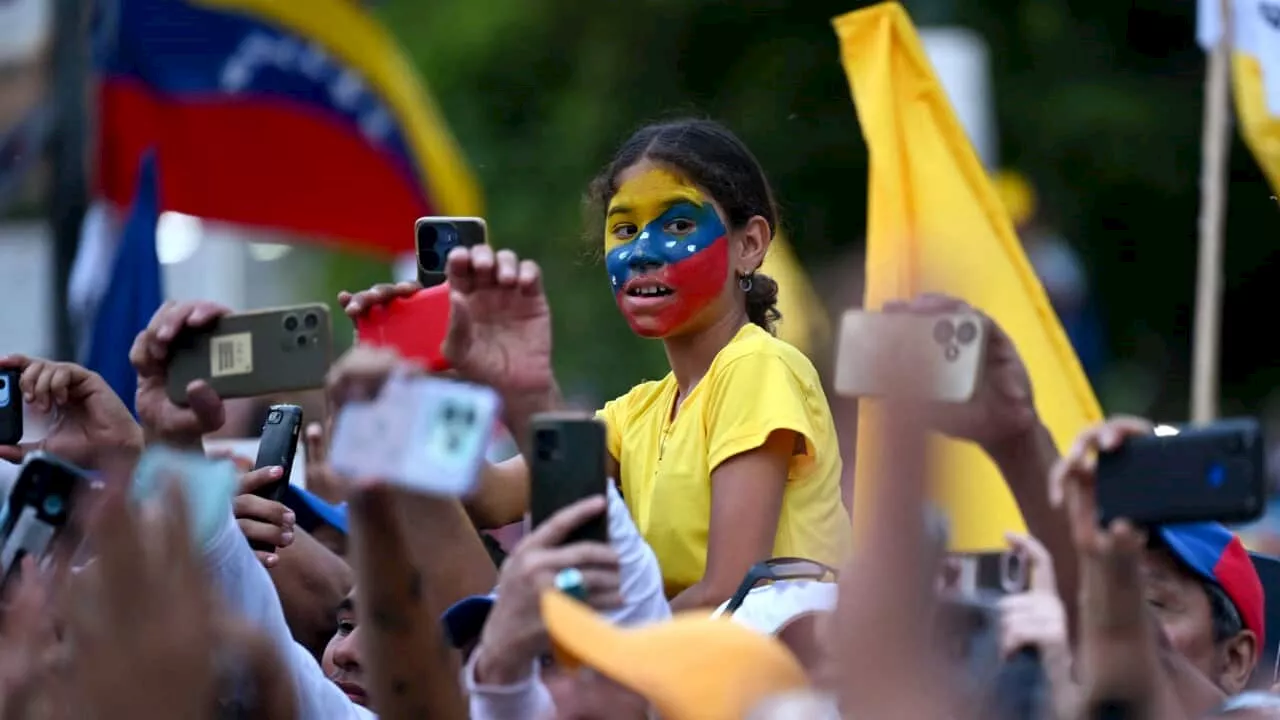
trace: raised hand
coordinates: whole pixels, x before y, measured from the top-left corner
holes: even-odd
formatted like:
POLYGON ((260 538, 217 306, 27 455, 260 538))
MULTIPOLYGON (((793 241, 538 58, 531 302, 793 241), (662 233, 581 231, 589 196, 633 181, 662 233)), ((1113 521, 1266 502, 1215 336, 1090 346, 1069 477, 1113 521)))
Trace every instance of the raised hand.
POLYGON ((488 245, 453 249, 446 260, 446 276, 451 289, 450 328, 443 347, 445 356, 460 374, 473 381, 490 385, 505 395, 550 392, 555 387, 551 364, 551 323, 550 310, 543 292, 540 269, 534 261, 520 258, 509 249, 496 252, 488 245))
POLYGON ((327 459, 328 441, 325 425, 319 422, 310 422, 306 427, 303 435, 306 461, 305 470, 305 488, 327 502, 336 504, 345 501, 347 494, 347 481, 333 470, 327 459))
POLYGON ((151 438, 182 448, 202 451, 202 435, 218 430, 225 423, 225 408, 221 399, 207 382, 195 380, 187 388, 188 407, 181 407, 171 402, 166 393, 167 371, 170 344, 185 327, 203 327, 231 310, 215 303, 201 301, 179 303, 167 302, 155 313, 148 326, 136 337, 130 352, 130 360, 138 375, 136 406, 140 421, 151 438))
MULTIPOLYGON (((284 548, 293 544, 296 515, 283 504, 254 494, 257 490, 280 479, 284 470, 277 465, 249 471, 242 475, 237 493, 232 502, 233 512, 241 531, 250 542, 255 542, 275 548, 284 548)), ((254 550, 258 558, 268 570, 278 564, 279 558, 275 552, 254 550)))
POLYGON ((953 313, 959 312, 974 313, 981 318, 985 338, 984 359, 974 396, 968 403, 936 403, 930 414, 930 419, 936 429, 950 436, 975 442, 988 451, 1033 429, 1037 420, 1029 375, 1011 339, 991 318, 959 299, 937 294, 925 294, 911 300, 886 303, 883 309, 886 313, 902 312, 924 314, 953 313))
POLYGON ((86 468, 95 468, 102 454, 117 453, 135 459, 143 449, 143 434, 127 408, 101 376, 73 363, 55 362, 15 355, 0 358, 0 367, 22 371, 19 385, 24 402, 40 412, 53 414, 53 420, 47 435, 41 441, 13 446, 0 446, 0 459, 18 463, 31 451, 43 450, 86 468))

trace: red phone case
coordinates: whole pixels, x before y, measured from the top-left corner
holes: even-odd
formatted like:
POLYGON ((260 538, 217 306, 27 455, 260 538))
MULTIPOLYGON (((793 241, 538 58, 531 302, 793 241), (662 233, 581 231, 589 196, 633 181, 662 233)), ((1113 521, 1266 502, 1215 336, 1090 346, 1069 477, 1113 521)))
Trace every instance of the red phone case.
POLYGON ((417 361, 433 372, 451 369, 441 350, 448 329, 450 308, 449 287, 446 283, 420 290, 407 298, 398 298, 385 305, 370 308, 356 321, 357 337, 360 343, 374 346, 394 348, 405 359, 417 361))

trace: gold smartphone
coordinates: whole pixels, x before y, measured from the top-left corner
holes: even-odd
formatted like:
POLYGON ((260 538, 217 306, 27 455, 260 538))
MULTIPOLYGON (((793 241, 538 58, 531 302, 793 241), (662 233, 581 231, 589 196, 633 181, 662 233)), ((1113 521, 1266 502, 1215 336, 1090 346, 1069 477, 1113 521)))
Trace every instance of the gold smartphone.
POLYGON ((204 327, 184 329, 171 345, 168 369, 167 395, 176 404, 187 405, 186 388, 194 380, 206 380, 222 398, 244 398, 323 387, 332 356, 331 322, 328 307, 321 302, 224 316, 204 327))
POLYGON ((869 312, 850 310, 842 318, 838 342, 834 383, 836 394, 845 397, 885 397, 893 393, 910 393, 922 399, 962 404, 971 399, 976 389, 983 361, 986 340, 982 318, 974 313, 923 314, 869 312), (927 377, 903 387, 893 379, 899 375, 894 361, 908 355, 923 353, 924 364, 927 377))

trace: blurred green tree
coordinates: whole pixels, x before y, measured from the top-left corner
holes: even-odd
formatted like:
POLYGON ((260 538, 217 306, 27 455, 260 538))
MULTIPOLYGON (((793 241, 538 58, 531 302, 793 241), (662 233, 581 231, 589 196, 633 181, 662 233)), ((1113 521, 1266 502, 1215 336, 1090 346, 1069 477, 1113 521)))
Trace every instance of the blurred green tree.
MULTIPOLYGON (((803 263, 823 268, 864 243, 866 156, 829 19, 869 3, 852 0, 643 0, 625 3, 554 0, 385 0, 377 10, 418 66, 484 184, 493 239, 542 261, 554 310, 557 368, 564 384, 606 399, 665 371, 660 344, 633 338, 615 311, 598 258, 599 238, 583 238, 582 191, 629 132, 647 121, 688 113, 713 117, 734 128, 760 157, 777 189, 786 225, 803 263)), ((1103 313, 1114 367, 1132 361, 1155 378, 1155 398, 1111 403, 1166 418, 1185 417, 1194 276, 1203 56, 1194 44, 1194 4, 1146 0, 1118 3, 1107 0, 921 0, 906 7, 976 29, 990 42, 1002 159, 1035 179, 1044 208, 1085 257, 1103 313)), ((1275 242, 1276 206, 1242 144, 1233 149, 1223 396, 1253 408, 1277 381, 1279 369, 1264 361, 1280 341, 1232 319, 1277 281, 1275 242)))

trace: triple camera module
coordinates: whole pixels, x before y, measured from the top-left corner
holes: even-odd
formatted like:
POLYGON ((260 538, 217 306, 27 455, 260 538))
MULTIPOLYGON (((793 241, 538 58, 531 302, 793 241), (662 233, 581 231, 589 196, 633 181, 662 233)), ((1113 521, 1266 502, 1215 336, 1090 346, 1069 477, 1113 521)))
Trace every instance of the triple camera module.
POLYGON ((944 357, 949 363, 958 359, 961 346, 969 345, 975 340, 978 334, 977 324, 971 320, 963 320, 958 325, 950 319, 940 319, 933 327, 933 340, 944 348, 944 357))
POLYGON ((319 336, 318 332, 321 322, 321 316, 313 310, 300 314, 292 313, 285 315, 283 321, 283 328, 286 334, 282 344, 286 351, 296 348, 304 348, 309 345, 319 344, 319 336))

